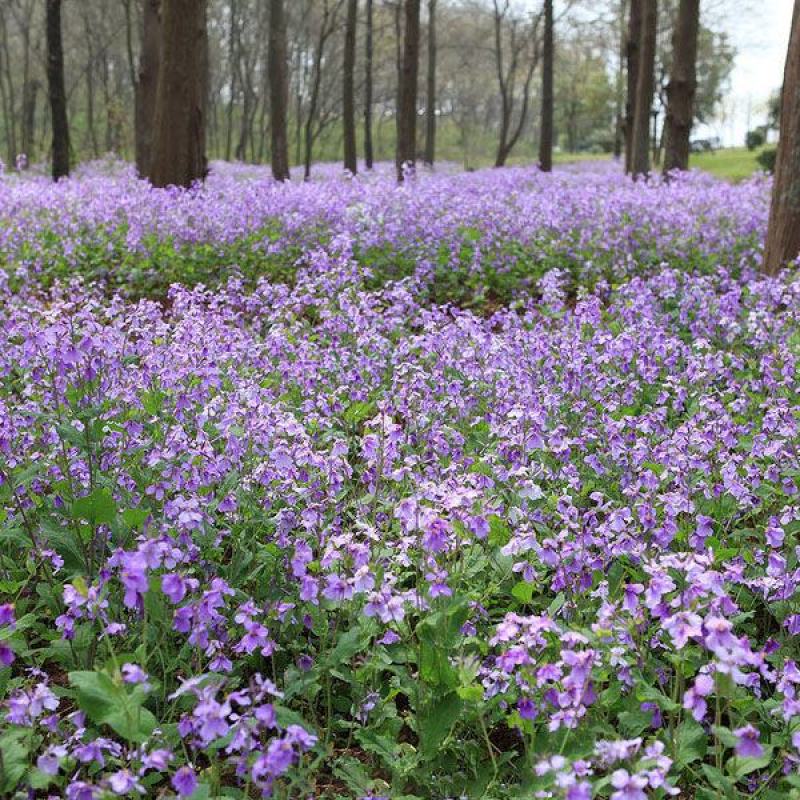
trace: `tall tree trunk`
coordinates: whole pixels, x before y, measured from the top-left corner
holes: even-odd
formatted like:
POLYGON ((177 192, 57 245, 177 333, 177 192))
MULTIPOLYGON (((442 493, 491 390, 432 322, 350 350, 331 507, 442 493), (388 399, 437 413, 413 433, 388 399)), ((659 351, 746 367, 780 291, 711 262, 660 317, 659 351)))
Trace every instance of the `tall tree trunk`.
POLYGON ((273 177, 279 181, 288 180, 290 176, 289 167, 287 125, 288 85, 286 21, 283 0, 270 0, 269 41, 268 57, 271 129, 271 160, 273 177))
POLYGON ((615 132, 613 154, 615 158, 620 158, 623 152, 623 146, 625 131, 624 104, 625 102, 624 91, 626 52, 626 22, 627 0, 618 0, 618 21, 619 43, 617 73, 615 89, 615 132))
POLYGON ((160 58, 161 26, 160 10, 161 0, 144 0, 140 62, 134 97, 135 155, 136 169, 141 178, 148 174, 152 148, 154 117, 160 58))
POLYGON ((625 137, 625 172, 630 174, 632 167, 633 138, 635 107, 640 55, 640 45, 642 26, 642 6, 643 0, 631 0, 628 30, 626 44, 626 64, 627 70, 626 87, 626 101, 624 133, 625 137))
POLYGON ((800 0, 795 0, 790 38, 784 74, 780 116, 780 136, 778 144, 772 194, 772 199, 763 266, 764 273, 775 275, 783 265, 797 257, 800 252, 800 0))
POLYGON ((665 150, 663 170, 666 175, 672 169, 687 170, 689 165, 690 137, 694 114, 694 100, 697 82, 696 77, 696 64, 699 23, 700 0, 680 0, 680 4, 672 41, 672 74, 666 88, 667 102, 665 129, 665 150))
POLYGON ((153 185, 161 187, 172 185, 188 186, 205 177, 207 170, 205 147, 205 115, 208 84, 208 61, 205 0, 162 0, 161 39, 161 62, 159 72, 154 117, 153 149, 149 171, 149 176, 153 185))
POLYGON ((70 174, 70 142, 65 89, 61 21, 62 0, 47 0, 46 13, 47 62, 48 88, 52 122, 52 174, 54 181, 70 174))
POLYGON ((233 125, 234 109, 238 92, 238 72, 236 68, 237 55, 236 51, 238 6, 237 0, 232 0, 228 5, 230 21, 228 40, 227 63, 230 73, 230 88, 226 114, 225 161, 231 161, 233 142, 233 125))
POLYGON ((372 126, 373 84, 373 0, 366 0, 365 47, 365 80, 364 103, 364 147, 365 165, 368 170, 372 169, 374 160, 372 126))
POLYGON ((357 172, 355 101, 354 79, 356 48, 356 33, 358 0, 347 0, 347 9, 343 61, 343 132, 344 168, 353 174, 357 172))
POLYGON ((93 159, 99 158, 100 150, 95 123, 95 89, 94 82, 97 59, 95 55, 93 44, 93 28, 89 6, 83 6, 83 25, 87 48, 87 60, 85 68, 86 90, 86 122, 89 142, 93 159))
POLYGON ((404 178, 404 171, 416 162, 416 131, 420 20, 420 0, 405 0, 405 23, 402 68, 400 76, 399 101, 397 112, 397 139, 396 164, 398 181, 402 182, 404 178))
POLYGON ((29 80, 23 88, 22 142, 22 152, 26 157, 27 164, 32 163, 35 158, 35 135, 36 113, 37 97, 40 86, 39 82, 35 80, 29 80))
POLYGON ((429 166, 433 165, 435 157, 436 117, 436 73, 437 51, 436 26, 436 0, 428 0, 428 35, 427 48, 428 52, 427 71, 426 106, 426 131, 424 160, 429 166))
POLYGON ((634 176, 647 175, 650 169, 650 119, 654 93, 654 77, 657 19, 657 0, 642 0, 642 25, 640 41, 639 62, 634 113, 631 165, 631 170, 634 176))
POLYGON ((552 169, 553 129, 553 108, 554 104, 553 91, 554 39, 553 0, 545 0, 544 7, 544 30, 542 72, 542 97, 539 166, 542 171, 549 173, 552 169))
POLYGON ((2 33, 2 46, 5 57, 5 69, 2 69, 2 60, 0 60, 0 68, 4 74, 8 101, 8 107, 10 111, 10 118, 7 122, 7 129, 9 133, 8 146, 9 166, 14 164, 18 154, 16 133, 17 129, 17 112, 13 74, 19 70, 16 64, 12 65, 10 58, 11 49, 9 45, 8 26, 0 8, 0 29, 2 33))
POLYGON ((327 42, 334 30, 341 0, 335 0, 332 7, 328 0, 323 0, 323 13, 314 53, 309 104, 305 127, 304 180, 308 180, 310 176, 314 142, 319 131, 315 133, 314 126, 317 115, 321 85, 325 50, 327 42))

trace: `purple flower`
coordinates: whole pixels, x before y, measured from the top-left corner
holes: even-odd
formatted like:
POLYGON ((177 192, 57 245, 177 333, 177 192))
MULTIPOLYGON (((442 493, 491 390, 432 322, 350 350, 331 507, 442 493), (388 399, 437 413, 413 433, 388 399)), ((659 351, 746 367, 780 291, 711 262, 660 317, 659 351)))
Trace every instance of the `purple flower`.
POLYGON ((138 665, 129 663, 124 663, 121 669, 124 682, 131 684, 143 684, 147 685, 148 679, 148 675, 138 665))
POLYGON ((162 574, 161 585, 162 591, 173 604, 180 603, 184 598, 186 594, 186 585, 182 577, 175 573, 162 574))
POLYGON ((180 797, 188 797, 193 794, 198 784, 195 772, 189 765, 179 768, 172 777, 171 784, 180 797))
POLYGON ((648 783, 648 778, 638 775, 631 775, 624 769, 619 769, 614 772, 611 777, 611 784, 615 790, 611 795, 611 800, 647 800, 647 796, 644 790, 648 783))
POLYGON ((759 733, 756 728, 749 724, 733 731, 737 739, 735 750, 736 755, 740 757, 751 757, 758 758, 763 756, 764 752, 763 748, 759 741, 759 733))

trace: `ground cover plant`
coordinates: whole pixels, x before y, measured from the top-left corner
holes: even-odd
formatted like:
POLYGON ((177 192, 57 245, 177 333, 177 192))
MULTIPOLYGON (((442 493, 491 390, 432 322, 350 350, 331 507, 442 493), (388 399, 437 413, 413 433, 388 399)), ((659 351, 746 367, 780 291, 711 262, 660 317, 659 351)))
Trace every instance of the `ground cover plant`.
POLYGON ((330 170, 311 183, 277 186, 256 169, 218 165, 202 189, 154 191, 118 165, 94 165, 60 185, 10 175, 0 180, 0 542, 0 795, 12 797, 541 798, 780 798, 798 795, 800 755, 798 405, 800 285, 792 269, 775 279, 756 275, 769 204, 768 178, 727 185, 701 173, 637 184, 605 165, 587 164, 544 175, 533 169, 421 175, 397 187, 388 168, 354 180, 330 170))

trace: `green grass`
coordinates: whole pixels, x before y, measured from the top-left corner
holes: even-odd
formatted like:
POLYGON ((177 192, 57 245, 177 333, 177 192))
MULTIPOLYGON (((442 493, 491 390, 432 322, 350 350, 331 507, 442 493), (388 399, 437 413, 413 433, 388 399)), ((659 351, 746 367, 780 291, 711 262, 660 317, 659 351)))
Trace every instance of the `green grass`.
POLYGON ((699 168, 716 176, 734 181, 739 181, 749 177, 760 168, 756 159, 760 150, 751 151, 743 148, 728 148, 707 153, 693 154, 690 160, 690 166, 699 168))

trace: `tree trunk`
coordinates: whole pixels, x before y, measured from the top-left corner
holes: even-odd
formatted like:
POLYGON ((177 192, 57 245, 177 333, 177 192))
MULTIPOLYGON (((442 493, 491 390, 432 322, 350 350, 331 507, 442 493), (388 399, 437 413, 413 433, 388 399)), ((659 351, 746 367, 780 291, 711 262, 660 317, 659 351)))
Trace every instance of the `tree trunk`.
POLYGON ((634 176, 647 175, 650 169, 650 118, 654 92, 654 76, 657 18, 657 0, 642 0, 642 24, 639 55, 639 67, 637 80, 634 113, 631 164, 631 171, 634 176))
POLYGON ((366 0, 365 53, 365 81, 364 104, 364 152, 366 169, 372 169, 374 159, 372 129, 373 79, 373 0, 366 0))
POLYGON ((135 128, 135 157, 137 172, 141 178, 148 174, 152 148, 154 117, 160 58, 161 25, 160 10, 161 0, 144 0, 141 50, 137 82, 135 88, 134 124, 135 128))
POLYGON ((625 132, 624 105, 625 100, 624 92, 626 50, 626 22, 627 0, 619 0, 618 11, 619 15, 618 20, 619 43, 617 73, 615 89, 615 132, 613 152, 615 159, 619 159, 623 152, 623 144, 625 132))
POLYGON ((640 43, 642 27, 642 0, 631 0, 628 30, 626 45, 627 76, 626 81, 627 86, 624 130, 625 142, 625 172, 630 174, 632 167, 634 116, 636 101, 636 90, 639 68, 640 43))
POLYGON ((435 157, 436 121, 436 72, 437 50, 436 27, 436 0, 428 0, 428 36, 427 47, 428 51, 427 72, 426 107, 426 132, 424 160, 429 166, 433 165, 435 157))
POLYGON ((2 46, 5 57, 5 69, 2 69, 2 63, 0 59, 0 69, 4 74, 6 83, 7 105, 10 112, 10 117, 7 121, 6 127, 9 134, 7 142, 8 148, 8 163, 11 167, 15 162, 18 155, 16 130, 17 132, 17 108, 13 75, 19 70, 16 64, 12 65, 10 58, 11 50, 9 44, 8 27, 4 16, 0 12, 0 30, 2 30, 2 46))
POLYGON ((269 41, 268 57, 271 128, 271 160, 273 177, 280 182, 290 178, 289 166, 287 124, 288 82, 286 20, 283 0, 270 0, 269 41))
POLYGON ((763 266, 763 271, 774 276, 780 268, 800 254, 800 0, 795 0, 791 31, 783 82, 780 117, 780 136, 778 144, 770 214, 763 266))
POLYGON ((672 169, 687 170, 689 165, 690 137, 694 114, 694 100, 697 82, 696 77, 696 62, 699 22, 700 0, 680 0, 678 16, 673 33, 672 75, 666 88, 667 98, 665 133, 664 173, 668 174, 672 169))
POLYGON ((149 176, 153 185, 161 187, 172 185, 189 186, 205 177, 207 170, 205 147, 205 118, 208 62, 205 0, 162 0, 161 39, 161 61, 158 78, 154 118, 153 148, 149 176))
POLYGON ((542 72, 542 97, 539 166, 542 171, 549 173, 552 169, 553 129, 553 109, 554 103, 553 88, 554 37, 553 0, 545 0, 544 7, 544 30, 542 72))
POLYGON ((337 0, 332 7, 327 0, 324 0, 323 13, 314 53, 309 104, 305 125, 304 180, 308 180, 310 176, 314 142, 319 132, 314 130, 314 125, 317 115, 322 78, 322 73, 326 44, 334 30, 341 0, 337 0))
POLYGON ((35 158, 35 131, 37 96, 40 85, 38 81, 32 80, 27 82, 23 88, 22 142, 22 151, 26 158, 26 163, 29 164, 33 162, 35 158))
POLYGON ((420 0, 405 0, 405 24, 402 66, 399 83, 399 102, 397 112, 397 142, 396 159, 397 177, 399 182, 403 182, 405 169, 412 168, 416 160, 416 129, 420 20, 420 0))
POLYGON ((358 0, 347 0, 347 9, 343 61, 343 129, 344 169, 355 175, 357 170, 356 128, 355 113, 355 95, 354 80, 358 0))
POLYGON ((64 67, 61 24, 61 0, 47 0, 46 13, 47 62, 48 88, 52 122, 52 174, 54 181, 70 174, 70 144, 64 75, 64 67))

